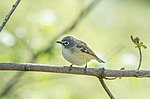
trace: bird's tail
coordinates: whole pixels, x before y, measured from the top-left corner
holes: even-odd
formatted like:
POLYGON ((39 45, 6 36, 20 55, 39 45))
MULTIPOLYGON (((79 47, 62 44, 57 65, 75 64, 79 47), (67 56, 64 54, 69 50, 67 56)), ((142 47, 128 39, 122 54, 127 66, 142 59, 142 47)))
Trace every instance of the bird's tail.
POLYGON ((104 61, 97 57, 96 56, 96 60, 101 63, 106 63, 104 61))

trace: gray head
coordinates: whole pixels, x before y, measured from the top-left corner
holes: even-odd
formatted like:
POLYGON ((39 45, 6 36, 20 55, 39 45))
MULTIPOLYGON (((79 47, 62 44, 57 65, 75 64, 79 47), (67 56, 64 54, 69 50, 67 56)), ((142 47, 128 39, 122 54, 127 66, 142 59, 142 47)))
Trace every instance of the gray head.
POLYGON ((76 45, 77 41, 77 39, 76 39, 71 36, 68 36, 64 37, 61 41, 57 41, 57 43, 63 44, 61 45, 65 48, 69 48, 67 49, 71 48, 76 45))

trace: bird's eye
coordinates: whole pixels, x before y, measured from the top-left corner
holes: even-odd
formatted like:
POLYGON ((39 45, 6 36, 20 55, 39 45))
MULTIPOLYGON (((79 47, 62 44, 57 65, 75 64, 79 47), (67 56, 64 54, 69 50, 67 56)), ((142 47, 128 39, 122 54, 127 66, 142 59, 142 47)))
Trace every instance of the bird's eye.
POLYGON ((69 42, 67 41, 63 43, 65 44, 63 45, 69 45, 69 42))

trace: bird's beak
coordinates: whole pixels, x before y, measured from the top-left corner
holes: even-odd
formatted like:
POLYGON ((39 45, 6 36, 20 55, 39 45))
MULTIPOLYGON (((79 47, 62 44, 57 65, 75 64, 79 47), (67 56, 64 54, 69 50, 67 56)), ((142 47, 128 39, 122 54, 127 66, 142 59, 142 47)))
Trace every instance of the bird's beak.
POLYGON ((58 41, 55 43, 59 43, 62 44, 62 41, 58 41))

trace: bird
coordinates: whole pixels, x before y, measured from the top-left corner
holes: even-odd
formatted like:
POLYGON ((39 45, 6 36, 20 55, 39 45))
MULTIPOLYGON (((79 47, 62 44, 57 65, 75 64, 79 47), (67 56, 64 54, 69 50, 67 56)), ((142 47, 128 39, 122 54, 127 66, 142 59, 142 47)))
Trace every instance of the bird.
POLYGON ((96 55, 87 45, 86 43, 71 36, 67 36, 65 37, 60 41, 55 42, 61 44, 62 48, 62 54, 65 59, 71 63, 69 71, 70 69, 71 71, 72 66, 75 65, 81 66, 85 65, 85 72, 87 68, 87 64, 90 60, 94 59, 98 61, 100 63, 106 63, 97 56, 96 55))

